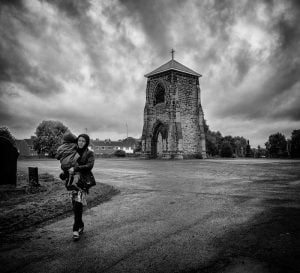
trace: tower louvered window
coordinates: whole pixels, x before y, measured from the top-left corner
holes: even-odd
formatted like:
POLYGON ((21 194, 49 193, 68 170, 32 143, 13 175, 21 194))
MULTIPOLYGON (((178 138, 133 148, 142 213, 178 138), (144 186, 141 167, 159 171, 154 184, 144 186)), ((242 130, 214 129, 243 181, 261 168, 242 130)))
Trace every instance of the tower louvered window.
POLYGON ((165 100, 165 91, 164 87, 160 84, 158 84, 155 91, 154 105, 155 105, 159 103, 163 103, 165 100))

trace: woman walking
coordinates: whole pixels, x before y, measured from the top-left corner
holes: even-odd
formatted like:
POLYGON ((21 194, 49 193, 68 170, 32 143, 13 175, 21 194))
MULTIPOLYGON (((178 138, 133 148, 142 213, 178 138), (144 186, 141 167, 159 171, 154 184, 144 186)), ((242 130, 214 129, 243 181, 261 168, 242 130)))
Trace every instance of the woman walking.
POLYGON ((93 151, 89 150, 88 147, 90 143, 90 137, 86 134, 80 134, 77 139, 77 143, 78 147, 77 152, 79 155, 76 165, 70 171, 71 173, 75 173, 79 174, 80 178, 78 183, 79 189, 73 190, 72 193, 72 202, 74 215, 73 234, 73 239, 78 240, 83 232, 84 228, 84 223, 82 219, 83 207, 86 203, 85 195, 89 193, 89 188, 96 184, 92 171, 91 171, 94 165, 94 155, 93 151))

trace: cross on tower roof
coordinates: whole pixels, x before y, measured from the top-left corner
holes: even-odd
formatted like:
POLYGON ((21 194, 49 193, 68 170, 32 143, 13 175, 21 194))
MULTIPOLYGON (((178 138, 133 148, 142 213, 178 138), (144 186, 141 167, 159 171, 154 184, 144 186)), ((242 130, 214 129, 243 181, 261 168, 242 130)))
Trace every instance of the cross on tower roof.
POLYGON ((181 72, 199 77, 203 76, 202 75, 183 65, 175 60, 174 61, 174 56, 175 50, 172 48, 170 52, 172 57, 172 59, 151 72, 145 75, 145 77, 149 78, 149 77, 168 71, 173 70, 181 72))
POLYGON ((171 52, 172 56, 172 60, 174 60, 174 56, 175 50, 172 48, 171 52))

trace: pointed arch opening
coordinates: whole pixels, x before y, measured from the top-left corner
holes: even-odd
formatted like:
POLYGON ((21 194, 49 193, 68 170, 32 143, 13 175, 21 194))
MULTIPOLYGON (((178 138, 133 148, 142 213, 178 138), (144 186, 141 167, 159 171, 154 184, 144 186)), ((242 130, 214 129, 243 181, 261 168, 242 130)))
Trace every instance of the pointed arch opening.
POLYGON ((164 87, 160 82, 156 87, 154 94, 154 105, 158 104, 159 103, 164 103, 165 101, 165 89, 164 87))
POLYGON ((158 121, 154 124, 153 129, 151 145, 151 157, 154 158, 162 158, 164 150, 165 151, 166 150, 168 131, 167 125, 159 121, 158 121))

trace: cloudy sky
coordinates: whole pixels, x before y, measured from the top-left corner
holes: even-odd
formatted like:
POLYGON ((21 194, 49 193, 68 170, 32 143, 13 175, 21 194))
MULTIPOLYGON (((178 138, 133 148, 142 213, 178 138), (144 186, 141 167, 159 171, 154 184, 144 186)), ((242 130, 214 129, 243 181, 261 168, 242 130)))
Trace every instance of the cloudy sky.
POLYGON ((60 120, 76 134, 87 130, 92 137, 118 139, 126 137, 126 122, 130 136, 140 137, 142 132, 146 82, 144 75, 171 59, 170 50, 174 47, 176 60, 203 75, 200 81, 204 113, 211 130, 219 131, 224 135, 243 136, 249 140, 252 146, 263 145, 271 133, 282 132, 289 138, 293 129, 300 129, 300 1, 278 0, 225 1, 217 0, 123 0, 85 0, 55 0, 51 1, 27 0, 19 1, 1 0, 0 9, 0 125, 7 125, 17 138, 26 138, 33 135, 38 124, 43 120, 60 120))

